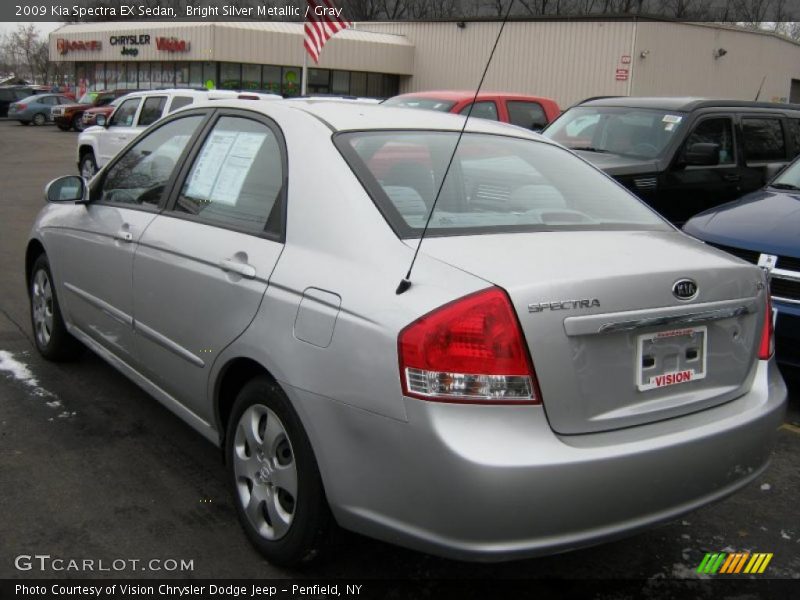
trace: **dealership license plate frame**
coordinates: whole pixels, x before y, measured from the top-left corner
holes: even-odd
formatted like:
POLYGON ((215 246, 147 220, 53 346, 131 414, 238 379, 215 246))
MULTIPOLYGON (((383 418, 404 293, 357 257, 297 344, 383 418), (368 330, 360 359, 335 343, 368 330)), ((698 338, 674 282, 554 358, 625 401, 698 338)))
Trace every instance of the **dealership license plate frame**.
POLYGON ((708 333, 707 326, 698 326, 671 330, 659 331, 638 335, 636 339, 636 384, 638 391, 643 392, 655 389, 661 389, 703 379, 707 376, 707 359, 708 333), (657 377, 664 377, 664 381, 675 375, 691 370, 691 378, 669 383, 659 383, 657 377), (643 359, 647 356, 652 356, 656 359, 653 367, 645 368, 643 359), (685 352, 690 349, 695 349, 700 352, 695 359, 688 359, 685 352), (665 367, 664 362, 672 358, 673 354, 678 356, 673 365, 665 367))

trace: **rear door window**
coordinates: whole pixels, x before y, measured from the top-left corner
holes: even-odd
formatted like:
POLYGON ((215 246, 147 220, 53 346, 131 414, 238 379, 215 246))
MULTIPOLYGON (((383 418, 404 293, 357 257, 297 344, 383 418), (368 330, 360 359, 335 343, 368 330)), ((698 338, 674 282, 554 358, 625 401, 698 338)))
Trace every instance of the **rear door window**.
POLYGON ((742 122, 745 154, 747 161, 755 161, 786 160, 786 149, 782 125, 780 118, 765 118, 743 117, 742 122))
MULTIPOLYGON (((498 121, 498 114, 497 107, 494 101, 478 101, 480 102, 475 102, 470 117, 483 118, 498 121)), ((469 113, 470 105, 467 105, 458 113, 465 116, 469 113)))
POLYGON ((524 101, 510 100, 506 102, 509 115, 509 120, 512 124, 529 129, 542 129, 547 123, 547 119, 543 109, 539 103, 530 101, 524 101))
POLYGON ((145 98, 140 114, 138 124, 141 126, 148 126, 157 121, 162 115, 167 98, 166 96, 153 96, 145 98))
POLYGON ((204 142, 184 183, 174 208, 176 212, 185 213, 207 223, 253 234, 267 233, 282 234, 281 198, 284 187, 284 166, 281 142, 274 131, 264 123, 247 118, 226 116, 220 118, 204 142))
POLYGON ((791 157, 794 157, 800 154, 800 119, 788 119, 786 120, 788 131, 788 136, 792 143, 793 147, 791 151, 791 157))
POLYGON ((193 98, 189 96, 174 96, 171 103, 169 110, 170 113, 175 111, 182 107, 187 106, 193 103, 193 98))

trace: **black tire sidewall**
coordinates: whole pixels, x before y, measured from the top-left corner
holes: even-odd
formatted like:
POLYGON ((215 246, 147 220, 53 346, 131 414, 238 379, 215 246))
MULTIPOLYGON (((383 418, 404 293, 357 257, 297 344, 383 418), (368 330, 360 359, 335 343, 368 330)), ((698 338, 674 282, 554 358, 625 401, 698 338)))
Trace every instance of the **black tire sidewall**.
POLYGON ((83 174, 83 166, 88 160, 91 164, 93 169, 93 175, 97 173, 98 168, 96 162, 93 152, 89 152, 82 158, 81 162, 81 166, 80 173, 83 174))
POLYGON ((250 542, 273 564, 285 566, 297 566, 310 563, 323 550, 330 527, 330 515, 316 460, 308 438, 297 415, 282 389, 268 377, 262 376, 253 379, 244 386, 236 398, 227 426, 224 449, 229 487, 240 522, 250 542), (273 541, 263 538, 250 524, 239 499, 233 467, 233 448, 236 428, 242 414, 253 404, 261 404, 272 410, 284 425, 292 448, 297 469, 298 488, 294 518, 289 530, 283 538, 273 541))

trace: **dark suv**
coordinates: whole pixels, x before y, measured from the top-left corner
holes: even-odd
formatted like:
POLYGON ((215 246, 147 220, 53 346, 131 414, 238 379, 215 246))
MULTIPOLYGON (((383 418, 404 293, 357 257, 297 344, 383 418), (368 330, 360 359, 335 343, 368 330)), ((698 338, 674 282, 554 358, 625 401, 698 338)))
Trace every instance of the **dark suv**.
POLYGON ((0 86, 0 118, 6 118, 8 115, 8 109, 11 104, 35 94, 37 92, 30 86, 0 86))
POLYGON ((762 187, 767 177, 800 153, 800 105, 674 97, 656 98, 615 97, 590 100, 570 108, 545 130, 544 135, 568 147, 618 180, 673 223, 681 224, 697 213, 762 187))

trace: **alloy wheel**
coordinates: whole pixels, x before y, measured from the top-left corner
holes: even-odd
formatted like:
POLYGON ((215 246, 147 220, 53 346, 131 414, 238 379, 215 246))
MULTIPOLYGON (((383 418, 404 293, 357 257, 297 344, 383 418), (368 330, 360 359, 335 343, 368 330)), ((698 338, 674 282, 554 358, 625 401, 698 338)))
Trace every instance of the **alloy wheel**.
POLYGON ((264 538, 271 541, 279 540, 287 534, 294 520, 297 498, 298 476, 294 453, 285 427, 274 412, 262 404, 252 404, 240 417, 235 434, 233 452, 233 462, 238 498, 251 525, 264 538))
POLYGON ((33 319, 37 340, 41 346, 46 347, 50 342, 53 330, 53 291, 49 276, 44 269, 39 269, 34 276, 32 291, 33 319))

